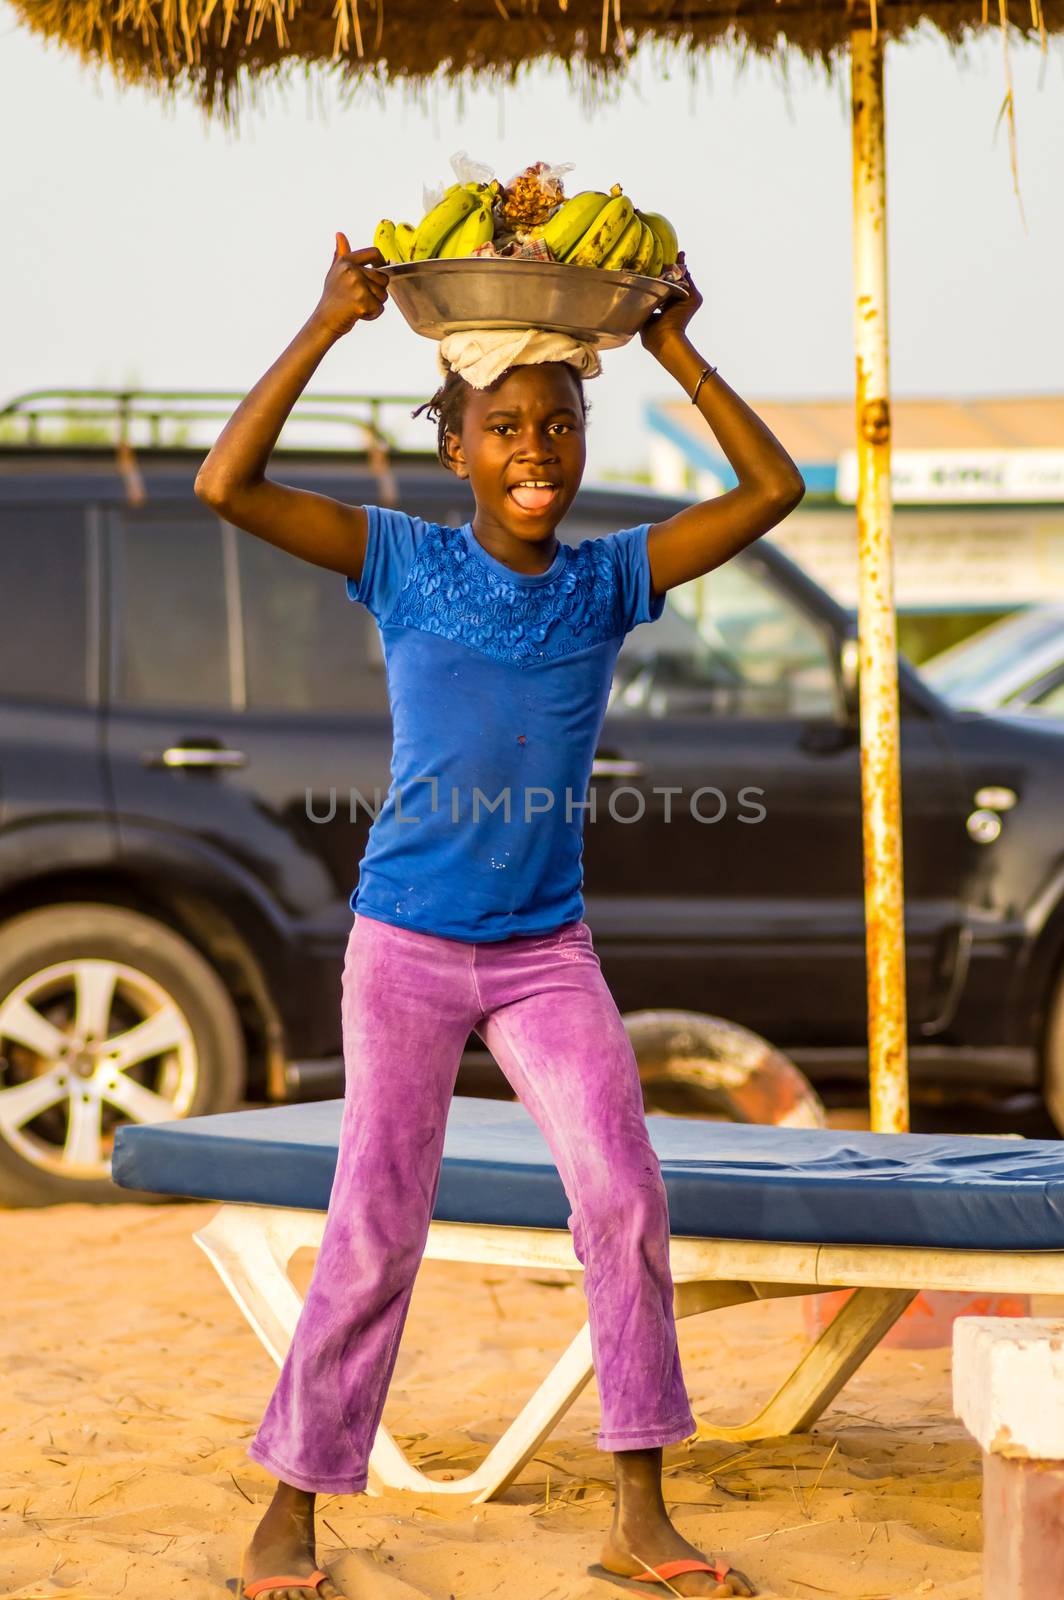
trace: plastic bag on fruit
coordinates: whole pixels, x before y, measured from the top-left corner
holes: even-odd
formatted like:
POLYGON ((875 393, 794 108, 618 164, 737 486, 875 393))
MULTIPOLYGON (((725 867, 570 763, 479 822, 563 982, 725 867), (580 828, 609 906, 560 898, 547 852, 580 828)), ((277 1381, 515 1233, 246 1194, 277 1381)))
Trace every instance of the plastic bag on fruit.
POLYGON ((561 187, 564 176, 575 168, 575 163, 569 162, 552 164, 540 161, 525 169, 511 178, 507 187, 511 187, 518 177, 529 175, 536 177, 544 189, 551 190, 561 187))
MULTIPOLYGON (((451 155, 450 163, 456 182, 463 184, 474 182, 488 184, 495 175, 492 167, 471 157, 464 149, 451 155)), ((427 213, 443 199, 447 186, 442 184, 435 188, 430 188, 427 184, 423 186, 423 196, 424 208, 427 213)))
POLYGON ((507 230, 519 234, 543 223, 564 200, 563 178, 576 165, 570 162, 555 164, 537 161, 513 176, 503 189, 499 207, 502 223, 507 230))

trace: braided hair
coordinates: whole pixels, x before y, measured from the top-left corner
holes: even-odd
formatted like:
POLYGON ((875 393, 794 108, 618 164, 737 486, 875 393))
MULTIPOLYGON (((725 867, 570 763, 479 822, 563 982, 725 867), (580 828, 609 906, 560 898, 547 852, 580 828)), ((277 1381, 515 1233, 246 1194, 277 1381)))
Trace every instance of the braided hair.
MULTIPOLYGON (((410 413, 414 419, 424 414, 437 425, 437 454, 442 464, 450 468, 451 464, 448 454, 446 440, 448 434, 460 434, 471 386, 455 369, 448 371, 443 382, 430 399, 410 413)), ((587 419, 589 408, 581 375, 571 368, 573 378, 577 386, 583 418, 587 419)), ((494 392, 516 369, 511 366, 492 383, 486 386, 486 392, 494 392)))

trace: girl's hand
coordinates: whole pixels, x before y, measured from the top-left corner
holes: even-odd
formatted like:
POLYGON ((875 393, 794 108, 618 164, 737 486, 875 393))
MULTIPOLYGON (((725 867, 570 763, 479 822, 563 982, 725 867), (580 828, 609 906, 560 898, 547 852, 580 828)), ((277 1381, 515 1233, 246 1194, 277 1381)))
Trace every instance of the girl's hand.
POLYGON ((640 332, 643 347, 660 360, 670 344, 685 339, 688 325, 703 303, 702 295, 692 281, 682 251, 677 258, 683 269, 682 287, 688 292, 685 298, 676 297, 665 302, 663 306, 651 313, 640 332))
POLYGON ((353 252, 345 235, 337 232, 334 258, 324 284, 322 295, 313 318, 337 338, 349 332, 359 320, 374 320, 382 314, 388 296, 386 275, 374 268, 384 265, 384 259, 377 247, 368 247, 353 252))

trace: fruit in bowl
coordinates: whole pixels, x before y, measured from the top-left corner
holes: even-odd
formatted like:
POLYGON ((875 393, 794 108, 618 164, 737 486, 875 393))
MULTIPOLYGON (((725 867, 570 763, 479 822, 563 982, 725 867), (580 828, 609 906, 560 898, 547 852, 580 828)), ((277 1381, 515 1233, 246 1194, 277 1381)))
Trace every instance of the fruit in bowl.
POLYGON ((416 226, 382 219, 373 240, 389 265, 414 261, 493 257, 524 259, 625 272, 676 282, 680 277, 677 232, 661 213, 637 210, 618 183, 608 191, 584 191, 568 198, 556 170, 536 162, 504 187, 496 181, 452 184, 416 226))

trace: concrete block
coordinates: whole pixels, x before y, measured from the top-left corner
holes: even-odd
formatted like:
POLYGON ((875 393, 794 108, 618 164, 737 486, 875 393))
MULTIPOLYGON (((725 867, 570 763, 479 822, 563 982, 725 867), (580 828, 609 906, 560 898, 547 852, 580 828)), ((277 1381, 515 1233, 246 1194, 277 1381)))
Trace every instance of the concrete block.
POLYGON ((984 1454, 983 1499, 984 1554, 983 1559, 983 1594, 993 1600, 1060 1600, 1064 1590, 1064 1465, 984 1454))
POLYGON ((987 1454, 1039 1461, 1064 1461, 1064 1318, 961 1318, 954 1325, 953 1362, 953 1410, 987 1454))
POLYGON ((983 1594, 996 1600, 1060 1600, 1064 1592, 1064 1318, 959 1319, 954 1327, 953 1378, 955 1411, 979 1443, 983 1453, 983 1594))

